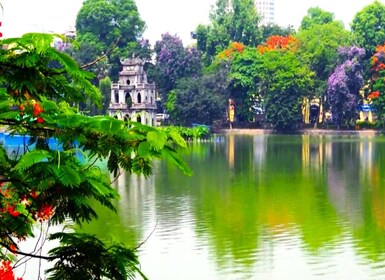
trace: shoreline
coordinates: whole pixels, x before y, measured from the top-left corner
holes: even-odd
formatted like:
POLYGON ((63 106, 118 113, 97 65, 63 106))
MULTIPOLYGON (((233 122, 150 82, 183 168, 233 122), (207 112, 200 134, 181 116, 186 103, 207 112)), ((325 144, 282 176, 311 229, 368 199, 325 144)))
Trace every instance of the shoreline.
POLYGON ((376 136, 383 135, 383 132, 379 130, 368 129, 366 130, 341 130, 319 129, 304 129, 291 133, 278 133, 273 130, 269 129, 246 129, 242 128, 238 129, 220 129, 212 133, 217 134, 234 134, 257 135, 275 134, 296 135, 355 135, 372 136, 376 136))

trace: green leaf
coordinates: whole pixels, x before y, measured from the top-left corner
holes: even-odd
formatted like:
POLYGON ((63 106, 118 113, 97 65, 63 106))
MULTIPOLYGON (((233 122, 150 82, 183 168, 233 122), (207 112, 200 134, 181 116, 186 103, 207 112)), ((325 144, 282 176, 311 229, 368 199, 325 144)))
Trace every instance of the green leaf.
POLYGON ((188 176, 192 176, 192 171, 185 161, 182 159, 180 157, 173 149, 165 147, 162 151, 164 156, 178 167, 184 174, 188 176))
POLYGON ((117 194, 110 186, 103 183, 98 180, 91 178, 87 178, 87 180, 98 193, 103 196, 112 195, 115 197, 119 196, 117 194))
POLYGON ((5 169, 9 167, 9 164, 7 155, 5 150, 3 146, 1 144, 0 147, 0 161, 2 166, 0 167, 5 169))
POLYGON ((142 142, 139 144, 138 151, 138 155, 142 157, 146 157, 149 156, 150 152, 150 146, 148 142, 142 142))
POLYGON ((27 153, 22 156, 19 161, 13 169, 13 170, 18 171, 24 171, 34 165, 34 164, 46 161, 52 158, 52 157, 49 153, 49 152, 42 150, 34 150, 32 151, 27 153))
POLYGON ((16 118, 20 117, 20 112, 16 111, 10 111, 8 112, 0 113, 0 119, 18 119, 16 118))
POLYGON ((151 131, 147 133, 147 140, 151 147, 158 151, 162 149, 165 145, 167 141, 167 136, 164 132, 160 131, 156 130, 158 131, 151 131))
POLYGON ((100 125, 101 132, 108 133, 116 133, 116 132, 121 130, 124 126, 123 121, 111 118, 109 119, 101 120, 99 125, 100 125))
POLYGON ((184 148, 188 147, 187 146, 186 142, 182 136, 177 131, 173 130, 172 129, 169 133, 170 136, 175 143, 180 146, 184 148))
POLYGON ((70 187, 78 186, 82 182, 82 178, 79 175, 77 171, 67 165, 61 165, 60 168, 55 167, 51 169, 53 169, 55 174, 61 183, 66 186, 72 186, 70 187))

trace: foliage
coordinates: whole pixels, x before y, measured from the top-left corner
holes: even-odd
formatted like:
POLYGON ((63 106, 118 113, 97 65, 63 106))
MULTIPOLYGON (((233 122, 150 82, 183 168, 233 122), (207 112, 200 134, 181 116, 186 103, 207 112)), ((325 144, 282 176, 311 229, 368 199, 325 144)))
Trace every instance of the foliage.
POLYGON ((135 1, 131 0, 86 0, 78 13, 76 21, 76 29, 77 35, 76 40, 78 44, 79 48, 75 48, 71 51, 76 53, 77 61, 82 64, 88 63, 107 53, 108 70, 113 79, 117 79, 120 68, 120 59, 131 56, 134 51, 136 55, 144 54, 144 58, 148 58, 147 48, 149 47, 145 44, 146 40, 140 39, 146 25, 140 17, 135 1))
POLYGON ((98 61, 89 66, 87 70, 95 74, 95 78, 94 78, 93 82, 96 86, 98 80, 108 76, 110 72, 111 66, 109 59, 106 57, 101 57, 105 50, 104 46, 100 43, 96 37, 88 33, 85 37, 82 42, 75 41, 67 48, 62 51, 70 55, 74 59, 81 65, 86 65, 96 60, 98 61))
POLYGON ((376 0, 373 3, 365 7, 354 16, 351 26, 352 33, 357 44, 361 47, 365 49, 366 53, 366 58, 370 58, 375 52, 376 47, 384 43, 385 41, 385 5, 376 0))
POLYGON ((189 140, 193 139, 194 140, 208 136, 210 133, 210 127, 205 125, 197 125, 193 127, 177 126, 168 126, 160 128, 170 134, 176 133, 177 135, 181 135, 185 140, 189 140))
POLYGON ((301 119, 301 105, 302 97, 310 91, 312 86, 312 73, 307 66, 302 63, 297 55, 297 51, 299 44, 298 40, 291 36, 284 37, 280 36, 273 36, 268 38, 265 44, 260 45, 256 48, 248 47, 241 52, 235 52, 230 62, 230 83, 231 93, 230 97, 235 100, 237 119, 245 121, 249 120, 258 112, 264 109, 265 117, 265 121, 271 123, 276 130, 288 130, 296 128, 301 119))
POLYGON ((262 28, 262 41, 266 41, 269 37, 278 35, 281 36, 285 36, 294 35, 295 33, 295 29, 291 25, 284 27, 282 27, 276 24, 270 24, 266 25, 263 25, 262 28))
POLYGON ((166 107, 174 124, 189 126, 195 123, 210 125, 215 121, 223 119, 226 110, 227 98, 221 91, 218 91, 217 83, 221 84, 221 81, 216 81, 222 77, 216 77, 212 75, 207 75, 197 78, 186 78, 179 80, 174 90, 170 92, 166 107))
POLYGON ((302 20, 299 29, 300 31, 312 28, 315 26, 323 25, 324 24, 328 24, 334 21, 334 14, 329 12, 325 11, 318 7, 312 7, 308 9, 307 14, 302 20))
POLYGON ((78 234, 74 232, 54 233, 49 236, 50 240, 59 240, 61 244, 59 248, 53 248, 48 255, 41 255, 41 247, 32 252, 23 252, 17 241, 28 240, 34 235, 32 229, 39 224, 47 226, 66 223, 81 224, 98 218, 90 203, 96 201, 114 211, 113 201, 118 198, 118 194, 111 185, 110 173, 117 177, 122 169, 132 173, 148 175, 152 173, 152 158, 167 157, 186 173, 190 175, 190 170, 176 153, 175 146, 184 147, 186 144, 180 136, 132 122, 127 123, 108 116, 90 117, 80 114, 77 108, 72 105, 87 98, 93 99, 95 104, 100 104, 101 94, 91 82, 93 75, 81 69, 71 57, 51 47, 54 35, 30 33, 18 38, 1 40, 0 57, 0 124, 4 126, 10 134, 16 134, 29 137, 29 142, 20 148, 20 154, 8 154, 4 146, 0 146, 0 214, 2 222, 0 226, 0 258, 5 261, 16 258, 12 254, 51 261, 55 264, 47 272, 47 279, 98 279, 102 277, 110 279, 133 279, 133 275, 140 272, 135 248, 129 249, 120 244, 104 243, 93 236, 78 234), (101 161, 107 164, 108 173, 94 164, 101 161), (49 144, 52 139, 57 140, 57 146, 49 144))
POLYGON ((99 81, 99 89, 101 93, 102 97, 102 107, 100 112, 97 112, 102 115, 107 115, 108 113, 108 109, 110 105, 111 91, 111 81, 107 76, 99 81))
POLYGON ((301 62, 296 53, 292 51, 273 50, 263 53, 263 69, 261 77, 262 84, 262 95, 264 99, 265 107, 265 120, 273 126, 276 130, 281 131, 295 130, 302 120, 301 105, 303 97, 312 89, 313 73, 308 67, 301 62))
POLYGON ((300 44, 299 53, 303 61, 308 64, 310 69, 315 72, 314 80, 315 86, 315 96, 323 96, 326 92, 327 80, 332 73, 337 63, 338 57, 338 48, 341 46, 349 46, 350 34, 343 26, 344 25, 337 21, 332 21, 321 24, 312 24, 306 28, 303 28, 298 32, 297 37, 301 43, 300 44))
POLYGON ((169 91, 173 89, 178 80, 185 77, 197 77, 200 73, 202 69, 201 54, 194 48, 185 48, 181 40, 178 36, 173 36, 167 33, 162 35, 161 41, 157 41, 154 49, 156 54, 155 77, 155 81, 160 95, 163 101, 166 101, 169 91))
POLYGON ((262 35, 261 29, 259 28, 260 18, 255 8, 254 1, 250 0, 237 0, 233 1, 225 0, 217 0, 215 5, 210 12, 210 25, 199 25, 196 29, 195 34, 198 49, 202 51, 204 61, 206 66, 210 65, 217 54, 228 47, 231 42, 238 42, 248 46, 255 46, 260 42, 262 35))
POLYGON ((365 50, 355 46, 349 48, 339 47, 340 63, 336 68, 333 74, 328 78, 327 99, 330 106, 334 122, 339 129, 343 125, 349 126, 356 121, 358 114, 359 91, 364 84, 363 73, 363 61, 365 54, 365 50))
POLYGON ((243 52, 236 55, 232 61, 229 78, 231 79, 231 87, 232 91, 231 98, 235 101, 237 118, 239 120, 247 120, 252 118, 255 112, 252 108, 263 107, 261 99, 262 99, 262 83, 261 76, 264 70, 264 63, 262 55, 257 51, 255 47, 248 47, 243 52))
POLYGON ((376 112, 377 118, 377 122, 382 125, 384 125, 385 115, 385 80, 384 82, 385 76, 385 45, 381 45, 376 47, 376 53, 372 56, 371 61, 372 77, 371 82, 372 80, 372 87, 373 91, 367 96, 376 112))

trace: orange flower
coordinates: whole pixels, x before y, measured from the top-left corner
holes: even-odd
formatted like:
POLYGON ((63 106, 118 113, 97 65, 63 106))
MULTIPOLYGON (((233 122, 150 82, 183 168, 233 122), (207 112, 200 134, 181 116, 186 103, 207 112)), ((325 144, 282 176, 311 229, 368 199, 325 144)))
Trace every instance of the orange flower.
POLYGON ((34 109, 33 112, 34 116, 37 116, 44 111, 43 108, 42 109, 39 103, 34 103, 33 105, 34 109))
POLYGON ((258 51, 262 54, 266 52, 266 51, 277 50, 281 49, 284 50, 289 49, 294 51, 298 48, 299 42, 299 41, 292 36, 287 36, 273 35, 275 36, 271 36, 267 39, 266 43, 257 47, 258 51))
POLYGON ((368 95, 368 98, 371 99, 378 98, 380 94, 380 92, 379 91, 375 91, 368 95))

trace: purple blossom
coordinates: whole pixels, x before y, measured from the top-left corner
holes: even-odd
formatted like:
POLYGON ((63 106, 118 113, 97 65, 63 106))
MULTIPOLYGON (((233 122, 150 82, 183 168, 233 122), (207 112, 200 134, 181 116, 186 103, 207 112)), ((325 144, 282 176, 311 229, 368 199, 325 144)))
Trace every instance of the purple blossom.
POLYGON ((352 45, 350 48, 340 47, 338 51, 342 63, 336 67, 335 71, 328 79, 327 97, 330 105, 334 120, 339 127, 344 123, 348 123, 355 120, 358 114, 358 110, 359 92, 364 84, 363 73, 363 58, 365 54, 365 50, 352 45))

